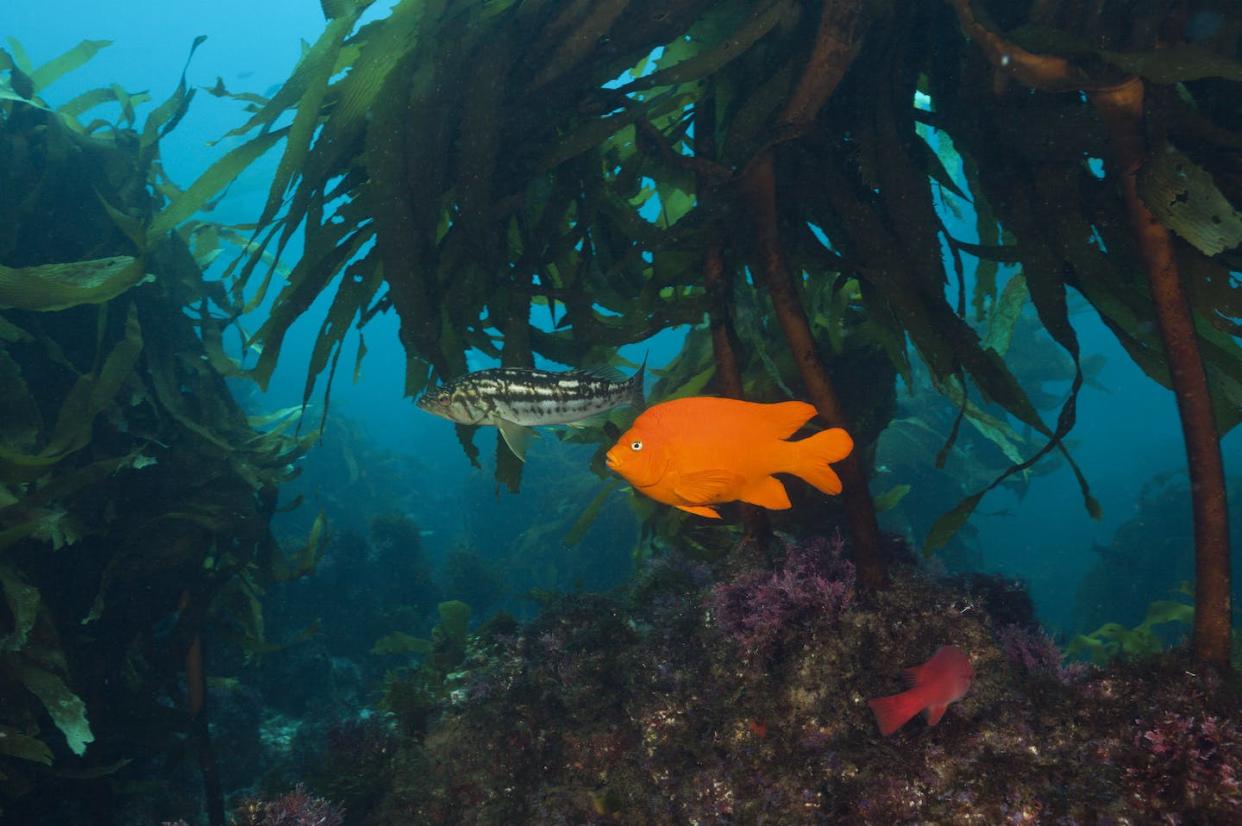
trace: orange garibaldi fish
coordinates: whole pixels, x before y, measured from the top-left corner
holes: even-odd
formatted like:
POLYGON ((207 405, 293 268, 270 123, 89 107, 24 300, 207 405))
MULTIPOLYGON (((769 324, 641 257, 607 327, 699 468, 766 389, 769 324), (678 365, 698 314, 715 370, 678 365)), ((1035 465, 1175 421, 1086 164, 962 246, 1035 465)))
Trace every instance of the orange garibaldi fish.
POLYGON ((792 507, 784 485, 771 474, 786 473, 798 476, 826 494, 840 494, 843 483, 828 464, 847 458, 853 447, 852 438, 841 428, 828 429, 796 442, 786 440, 817 412, 811 404, 799 401, 765 404, 710 397, 690 397, 657 404, 641 414, 607 454, 607 465, 647 496, 699 516, 720 518, 712 505, 739 500, 772 509, 787 509, 792 507))

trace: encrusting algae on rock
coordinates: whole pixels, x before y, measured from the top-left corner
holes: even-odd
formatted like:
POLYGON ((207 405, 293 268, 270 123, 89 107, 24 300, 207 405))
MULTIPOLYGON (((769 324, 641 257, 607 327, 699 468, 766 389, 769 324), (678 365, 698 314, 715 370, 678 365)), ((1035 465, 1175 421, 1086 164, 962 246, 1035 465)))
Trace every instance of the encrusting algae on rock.
POLYGON ((908 563, 895 565, 891 589, 852 601, 853 582, 840 540, 788 542, 774 571, 742 571, 713 586, 713 568, 675 555, 651 563, 627 596, 567 595, 527 625, 473 638, 462 672, 460 697, 441 708, 423 738, 400 745, 394 781, 368 824, 486 823, 701 824, 748 823, 1084 823, 1240 823, 1242 799, 1236 792, 1242 757, 1231 721, 1242 715, 1240 693, 1208 675, 1189 676, 1181 653, 1114 670, 1041 668, 1011 658, 1012 616, 1000 622, 986 593, 936 580, 908 563), (916 721, 887 739, 877 731, 866 701, 891 689, 888 663, 917 662, 945 641, 970 658, 975 676, 969 692, 934 729, 916 721))

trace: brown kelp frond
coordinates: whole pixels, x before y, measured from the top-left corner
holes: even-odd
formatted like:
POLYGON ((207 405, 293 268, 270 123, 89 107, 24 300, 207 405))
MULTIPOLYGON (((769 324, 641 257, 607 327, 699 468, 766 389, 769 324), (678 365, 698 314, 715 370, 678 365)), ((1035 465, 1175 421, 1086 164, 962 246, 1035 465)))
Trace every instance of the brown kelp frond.
MULTIPOLYGON (((244 98, 250 114, 237 131, 252 155, 283 142, 282 160, 261 212, 228 276, 231 307, 254 307, 281 280, 272 315, 248 340, 261 354, 250 375, 263 383, 276 363, 286 330, 325 289, 337 291, 308 368, 306 399, 323 371, 331 375, 349 334, 379 312, 396 311, 407 356, 407 393, 462 372, 471 347, 514 365, 538 356, 569 364, 609 362, 617 347, 682 324, 699 324, 710 306, 701 267, 726 227, 739 226, 743 178, 764 158, 773 163, 781 249, 818 353, 830 371, 844 349, 865 344, 883 354, 897 373, 910 379, 914 352, 970 424, 1013 463, 992 482, 1014 479, 1054 452, 1071 463, 1090 511, 1097 507, 1065 444, 1085 377, 1067 301, 1082 293, 1143 369, 1165 384, 1170 380, 1150 295, 1127 276, 1139 258, 1111 183, 1097 165, 1107 138, 1088 101, 1062 90, 1104 89, 1132 72, 1176 87, 1152 100, 1163 139, 1139 179, 1148 199, 1179 204, 1157 213, 1191 244, 1178 249, 1221 427, 1236 424, 1242 396, 1242 356, 1231 334, 1237 331, 1235 208, 1241 187, 1229 153, 1242 127, 1226 110, 1237 67, 1220 43, 1157 43, 1160 21, 1133 29, 1063 4, 1046 3, 1027 14, 998 3, 956 1, 897 12, 872 4, 649 2, 614 3, 398 3, 387 18, 358 27, 362 3, 334 2, 324 33, 272 98, 244 98), (1048 419, 1005 355, 1018 308, 1027 303, 1073 366, 1071 389, 1048 419), (1042 443, 1019 446, 1003 428, 1005 414, 1043 436, 1042 443), (282 252, 297 232, 305 232, 304 256, 282 273, 282 252), (942 216, 972 212, 976 238, 942 216), (523 327, 530 306, 551 323, 523 327), (1162 163, 1187 172, 1175 186, 1162 163)), ((776 318, 762 294, 752 299, 754 249, 733 243, 719 252, 737 290, 729 312, 742 350, 741 384, 772 397, 807 391, 792 359, 772 342, 776 318)), ((715 366, 699 348, 670 367, 684 389, 711 388, 715 366)), ((932 539, 942 541, 969 516, 977 497, 951 513, 932 539)))

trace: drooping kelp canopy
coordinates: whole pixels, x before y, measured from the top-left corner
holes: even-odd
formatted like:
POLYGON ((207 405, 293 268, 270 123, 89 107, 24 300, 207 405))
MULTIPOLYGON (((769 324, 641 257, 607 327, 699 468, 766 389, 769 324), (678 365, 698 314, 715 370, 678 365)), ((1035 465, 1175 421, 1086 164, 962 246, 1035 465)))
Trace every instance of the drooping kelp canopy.
MULTIPOLYGON (((1141 368, 1167 387, 1197 358, 1203 385, 1192 444, 1205 448, 1242 418, 1242 294, 1237 288, 1242 197, 1239 21, 1227 2, 1105 3, 1003 0, 900 4, 871 0, 484 2, 403 0, 385 20, 356 25, 368 2, 324 2, 327 28, 271 100, 248 98, 253 116, 233 133, 245 137, 173 210, 186 217, 252 158, 280 142, 284 152, 252 239, 227 275, 234 312, 262 302, 287 242, 302 230, 305 248, 252 342, 262 351, 249 376, 266 383, 290 325, 326 290, 335 296, 311 358, 306 394, 322 372, 336 370, 348 330, 391 308, 407 353, 406 392, 464 371, 469 347, 524 365, 536 354, 569 364, 600 362, 621 346, 678 324, 701 324, 709 310, 732 354, 671 367, 697 388, 723 392, 787 386, 807 394, 826 415, 851 411, 825 376, 851 346, 876 348, 898 373, 909 374, 912 348, 935 382, 977 426, 982 402, 998 405, 1045 442, 1008 473, 1064 446, 1082 379, 1077 338, 1067 312, 1067 287, 1083 294, 1141 368), (996 346, 1028 297, 1045 329, 1076 365, 1072 387, 1054 422, 1044 421, 996 346), (1164 250, 1186 288, 1182 299, 1153 285, 1151 248, 1134 228, 1136 196, 1165 231, 1164 250), (1135 119, 1119 132, 1106 93, 1130 83, 1146 90, 1135 119), (1186 324, 1171 338, 1164 311, 1180 301, 1186 324), (974 216, 973 236, 945 218, 955 209, 974 216), (1013 267, 1025 289, 1000 291, 1013 267), (731 303, 732 288, 748 295, 745 307, 731 303), (532 308, 548 322, 530 324, 532 308)), ((938 521, 927 541, 933 548, 958 529, 996 479, 938 521)), ((1229 577, 1218 563, 1203 581, 1229 577)), ((1078 473, 1088 509, 1096 507, 1078 473)))
MULTIPOLYGON (((54 109, 42 98, 43 88, 107 44, 90 40, 41 67, 30 67, 19 47, 0 51, 0 597, 0 816, 34 823, 21 807, 28 801, 58 797, 63 782, 108 784, 115 775, 191 749, 205 769, 214 823, 224 820, 207 734, 203 642, 234 635, 249 654, 266 649, 258 597, 267 583, 302 572, 314 560, 315 544, 296 562, 282 557, 268 529, 279 485, 291 476, 293 463, 308 444, 281 434, 291 421, 261 431, 242 414, 199 338, 212 292, 181 236, 160 230, 160 205, 180 194, 160 169, 159 138, 181 118, 192 94, 184 82, 138 126, 134 122, 135 97, 114 86, 97 89, 54 109), (79 117, 107 102, 121 105, 114 121, 79 117)), ((97 809, 90 817, 110 819, 111 813, 97 809)))

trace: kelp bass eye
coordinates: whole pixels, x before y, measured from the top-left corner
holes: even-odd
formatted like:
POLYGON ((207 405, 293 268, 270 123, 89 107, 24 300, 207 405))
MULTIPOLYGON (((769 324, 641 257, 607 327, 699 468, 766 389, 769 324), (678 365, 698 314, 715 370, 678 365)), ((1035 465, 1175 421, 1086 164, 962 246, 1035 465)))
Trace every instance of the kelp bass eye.
POLYGON ((642 450, 643 446, 642 441, 635 441, 630 444, 632 451, 638 451, 642 450))

